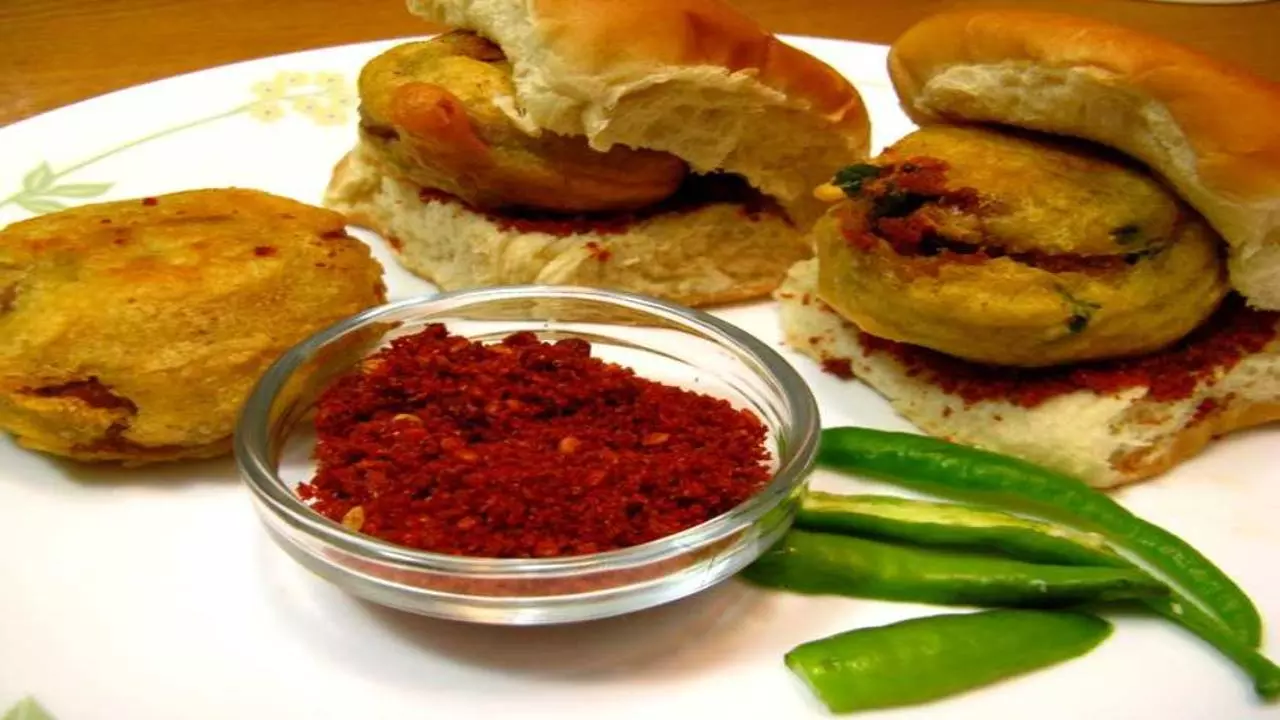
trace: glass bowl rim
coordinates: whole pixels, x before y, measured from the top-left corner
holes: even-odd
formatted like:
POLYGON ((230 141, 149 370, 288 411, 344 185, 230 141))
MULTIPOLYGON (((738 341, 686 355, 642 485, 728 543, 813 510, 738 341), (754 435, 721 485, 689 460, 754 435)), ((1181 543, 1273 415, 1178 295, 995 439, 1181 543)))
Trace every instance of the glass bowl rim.
POLYGON ((750 526, 786 499, 804 480, 816 460, 820 423, 818 407, 810 387, 790 364, 768 344, 731 323, 703 311, 645 295, 598 288, 528 284, 489 287, 420 295, 378 305, 339 321, 311 335, 282 354, 258 380, 242 408, 233 438, 235 464, 243 481, 267 509, 290 526, 333 547, 369 561, 410 569, 463 576, 502 578, 549 576, 642 567, 675 557, 730 536, 750 526), (356 533, 310 509, 284 482, 268 461, 269 408, 296 370, 335 340, 409 310, 438 315, 470 306, 501 301, 550 299, 600 302, 644 314, 695 331, 719 346, 728 347, 757 362, 792 415, 787 453, 780 453, 779 465, 764 488, 727 512, 681 532, 635 546, 598 553, 552 558, 481 558, 420 551, 356 533))

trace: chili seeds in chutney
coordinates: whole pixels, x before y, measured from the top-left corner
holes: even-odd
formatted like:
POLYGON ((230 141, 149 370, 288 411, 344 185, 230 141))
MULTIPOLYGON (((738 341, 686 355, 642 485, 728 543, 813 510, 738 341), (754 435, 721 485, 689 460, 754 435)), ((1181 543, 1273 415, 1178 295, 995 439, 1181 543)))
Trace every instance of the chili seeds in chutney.
POLYGON ((592 357, 590 344, 581 338, 544 342, 529 332, 515 333, 492 345, 450 334, 444 325, 432 324, 416 334, 398 338, 326 389, 318 399, 315 422, 317 471, 311 481, 298 486, 298 495, 315 511, 364 534, 418 550, 472 557, 527 558, 581 555, 632 547, 686 530, 729 511, 762 489, 771 477, 766 427, 756 415, 720 399, 639 377, 633 370, 592 357))

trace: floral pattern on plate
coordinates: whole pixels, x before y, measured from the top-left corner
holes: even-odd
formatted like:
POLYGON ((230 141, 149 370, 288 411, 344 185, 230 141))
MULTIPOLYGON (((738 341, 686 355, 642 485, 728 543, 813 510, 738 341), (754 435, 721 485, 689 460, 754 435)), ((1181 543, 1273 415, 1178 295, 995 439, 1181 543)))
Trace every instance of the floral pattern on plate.
POLYGON ((152 141, 230 117, 243 114, 260 122, 273 123, 288 117, 290 111, 322 126, 344 126, 356 104, 356 97, 353 89, 342 73, 332 72, 313 73, 282 71, 270 79, 254 83, 249 89, 253 99, 231 109, 158 130, 108 149, 86 159, 56 170, 47 162, 42 162, 24 174, 21 189, 0 200, 0 207, 16 205, 35 216, 66 209, 77 200, 100 199, 114 186, 114 182, 60 182, 67 177, 110 157, 152 141))

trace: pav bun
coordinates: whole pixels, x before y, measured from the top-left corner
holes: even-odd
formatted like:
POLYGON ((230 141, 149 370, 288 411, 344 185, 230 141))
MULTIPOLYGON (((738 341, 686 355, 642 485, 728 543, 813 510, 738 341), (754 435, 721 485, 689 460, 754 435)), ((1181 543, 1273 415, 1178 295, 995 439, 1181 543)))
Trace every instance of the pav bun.
POLYGON ((1232 285, 1257 309, 1280 309, 1280 122, 1280 88, 1277 84, 1165 40, 1093 20, 1049 13, 975 10, 939 14, 914 25, 893 44, 889 59, 889 71, 906 113, 919 123, 980 122, 1004 124, 1098 142, 1137 158, 1166 179, 1186 201, 1202 213, 1230 245, 1229 266, 1232 285))
POLYGON ((400 265, 447 291, 486 286, 533 283, 618 288, 658 297, 691 306, 713 305, 766 296, 780 283, 789 266, 811 254, 803 234, 777 209, 755 209, 739 203, 713 202, 675 212, 664 212, 594 229, 589 221, 566 221, 573 233, 543 231, 544 223, 482 212, 453 198, 422 193, 418 186, 385 169, 363 144, 339 162, 328 190, 325 203, 341 210, 350 222, 374 230, 388 241, 400 265))

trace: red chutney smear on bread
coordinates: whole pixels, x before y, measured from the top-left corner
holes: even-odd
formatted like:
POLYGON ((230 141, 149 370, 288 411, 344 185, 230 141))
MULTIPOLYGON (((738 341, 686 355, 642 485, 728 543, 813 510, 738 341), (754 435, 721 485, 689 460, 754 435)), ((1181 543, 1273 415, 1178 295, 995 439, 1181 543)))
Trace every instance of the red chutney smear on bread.
MULTIPOLYGON (((638 211, 567 214, 531 209, 480 210, 465 203, 458 197, 436 189, 423 187, 419 189, 419 199, 424 203, 459 203, 473 212, 482 213, 503 231, 527 233, 542 233, 558 237, 565 237, 582 234, 613 235, 625 233, 638 223, 659 215, 687 213, 718 203, 739 205, 742 218, 755 222, 765 215, 773 215, 791 223, 785 212, 777 202, 754 188, 739 176, 714 174, 710 175, 691 175, 673 195, 658 203, 638 211)), ((596 256, 601 262, 609 258, 596 256)))
POLYGON ((975 364, 931 350, 860 333, 859 339, 864 355, 886 354, 894 358, 912 376, 924 378, 969 405, 989 400, 1002 400, 1023 408, 1033 408, 1055 397, 1083 390, 1109 396, 1129 389, 1147 387, 1147 399, 1160 402, 1173 402, 1191 397, 1202 382, 1210 382, 1239 363, 1247 355, 1261 351, 1279 335, 1280 313, 1249 309, 1238 295, 1229 296, 1218 310, 1193 333, 1166 350, 1144 356, 1047 368, 1011 368, 975 364))

